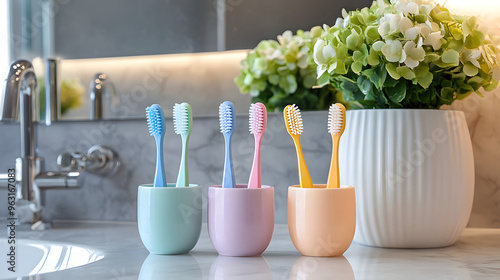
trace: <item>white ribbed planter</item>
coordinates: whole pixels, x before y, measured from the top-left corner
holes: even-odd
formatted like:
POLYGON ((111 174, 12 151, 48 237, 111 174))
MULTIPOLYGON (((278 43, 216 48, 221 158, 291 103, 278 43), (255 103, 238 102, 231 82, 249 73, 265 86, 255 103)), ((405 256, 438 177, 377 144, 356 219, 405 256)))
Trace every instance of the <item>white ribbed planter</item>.
POLYGON ((474 190, 474 164, 471 140, 463 112, 458 111, 432 110, 392 109, 388 110, 351 110, 347 112, 347 123, 345 132, 341 139, 339 160, 341 184, 356 186, 357 219, 354 241, 366 245, 382 247, 405 248, 425 248, 449 246, 456 242, 467 224, 472 206, 474 190))

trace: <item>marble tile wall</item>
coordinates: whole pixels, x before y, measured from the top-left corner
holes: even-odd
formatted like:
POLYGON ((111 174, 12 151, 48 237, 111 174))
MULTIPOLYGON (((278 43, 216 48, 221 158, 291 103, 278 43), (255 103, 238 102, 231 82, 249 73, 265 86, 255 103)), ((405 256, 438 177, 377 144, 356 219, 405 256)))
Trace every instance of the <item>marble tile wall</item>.
MULTIPOLYGON (((45 158, 47 169, 56 169, 55 161, 58 154, 65 151, 86 151, 92 144, 101 144, 111 147, 117 151, 122 162, 121 168, 112 176, 104 177, 86 173, 82 174, 82 187, 75 190, 49 190, 45 192, 46 213, 54 219, 103 220, 131 221, 136 219, 136 208, 137 186, 142 183, 152 182, 155 162, 155 144, 152 137, 148 135, 146 120, 126 120, 94 122, 83 121, 73 122, 59 122, 50 127, 38 126, 39 154, 45 158)), ((486 98, 482 99, 476 97, 454 104, 452 108, 465 111, 470 129, 474 149, 476 172, 476 186, 474 204, 469 227, 500 227, 500 174, 498 170, 500 163, 500 127, 497 120, 500 119, 500 93, 489 93, 486 98)), ((286 223, 286 207, 287 187, 298 182, 296 159, 293 143, 287 133, 280 113, 270 113, 267 132, 263 141, 262 154, 262 182, 275 187, 276 223, 286 223)), ((206 194, 208 186, 221 183, 224 157, 223 137, 218 131, 218 120, 216 116, 196 117, 190 143, 189 162, 191 181, 202 185, 206 194)), ((303 116, 306 133, 301 137, 305 155, 313 181, 317 183, 326 181, 330 159, 331 140, 326 131, 326 112, 304 112, 303 116)), ((247 115, 237 116, 237 125, 233 140, 233 155, 235 163, 236 182, 247 183, 252 162, 253 150, 253 139, 247 130, 247 115)), ((1 141, 0 150, 0 172, 12 166, 19 153, 18 135, 19 131, 17 124, 0 124, 1 141)), ((165 146, 165 155, 168 181, 175 181, 180 159, 180 139, 173 131, 171 118, 167 118, 167 132, 165 146)), ((0 216, 6 216, 6 200, 2 199, 0 203, 0 216)), ((5 190, 0 190, 0 197, 5 198, 5 190)), ((206 199, 202 206, 206 210, 206 199)))

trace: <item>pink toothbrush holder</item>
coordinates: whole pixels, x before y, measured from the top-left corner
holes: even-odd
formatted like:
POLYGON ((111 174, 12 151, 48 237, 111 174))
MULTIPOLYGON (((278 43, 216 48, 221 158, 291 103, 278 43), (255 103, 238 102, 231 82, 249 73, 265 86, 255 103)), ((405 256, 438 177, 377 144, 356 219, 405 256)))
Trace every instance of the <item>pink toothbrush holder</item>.
POLYGON ((208 228, 210 240, 217 251, 220 255, 233 256, 254 256, 262 254, 268 246, 271 240, 274 229, 274 188, 269 186, 262 185, 262 188, 247 188, 247 185, 240 184, 233 188, 223 188, 219 185, 209 187, 208 196, 208 228))

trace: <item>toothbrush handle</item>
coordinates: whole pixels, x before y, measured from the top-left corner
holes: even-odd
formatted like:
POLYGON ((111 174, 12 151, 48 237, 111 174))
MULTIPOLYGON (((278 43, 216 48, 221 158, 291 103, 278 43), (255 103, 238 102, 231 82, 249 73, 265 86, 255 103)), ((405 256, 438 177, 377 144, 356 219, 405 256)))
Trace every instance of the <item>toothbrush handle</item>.
POLYGON ((225 188, 233 188, 235 187, 233 167, 232 165, 231 146, 231 134, 227 134, 229 135, 224 135, 225 137, 225 158, 224 169, 222 187, 225 188))
POLYGON ((163 153, 163 138, 158 138, 156 139, 157 149, 157 160, 155 174, 154 183, 153 187, 165 187, 167 186, 165 176, 164 162, 163 153))
POLYGON ((327 188, 338 188, 340 187, 338 158, 339 140, 333 136, 332 137, 333 146, 332 149, 332 155, 329 174, 327 184, 327 188))
POLYGON ((299 175, 300 187, 305 188, 314 188, 313 183, 308 170, 303 154, 300 143, 300 138, 295 138, 295 144, 297 153, 298 163, 299 175))
POLYGON ((255 147, 253 163, 252 168, 248 185, 248 188, 261 188, 261 163, 260 156, 262 137, 260 136, 255 136, 255 147))
POLYGON ((188 145, 188 141, 187 137, 182 136, 182 152, 180 166, 177 180, 176 187, 185 187, 189 186, 189 181, 188 160, 187 153, 188 145))

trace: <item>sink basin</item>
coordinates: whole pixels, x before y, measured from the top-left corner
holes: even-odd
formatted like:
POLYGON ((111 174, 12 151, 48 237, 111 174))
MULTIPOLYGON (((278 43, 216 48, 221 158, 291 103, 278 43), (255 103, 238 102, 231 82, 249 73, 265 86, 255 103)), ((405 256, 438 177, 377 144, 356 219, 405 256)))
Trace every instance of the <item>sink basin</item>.
MULTIPOLYGON (((8 270, 9 264, 2 260, 0 266, 0 279, 7 279, 38 274, 53 272, 77 267, 92 263, 100 260, 104 257, 104 253, 98 250, 70 244, 35 240, 21 239, 16 239, 16 255, 15 273, 8 270)), ((9 246, 5 238, 0 238, 0 252, 9 252, 9 246)), ((4 259, 7 257, 2 253, 4 259)))

